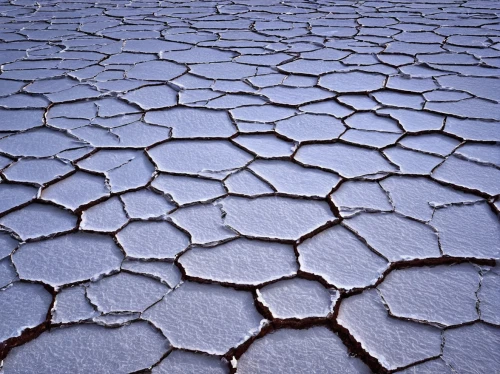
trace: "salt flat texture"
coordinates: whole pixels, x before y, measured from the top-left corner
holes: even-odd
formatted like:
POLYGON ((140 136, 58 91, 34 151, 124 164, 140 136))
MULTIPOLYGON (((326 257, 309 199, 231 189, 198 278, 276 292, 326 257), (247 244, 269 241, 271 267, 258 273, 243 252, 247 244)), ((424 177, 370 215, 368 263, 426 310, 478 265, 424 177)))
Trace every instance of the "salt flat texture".
POLYGON ((500 255, 500 4, 491 0, 342 1, 298 0, 98 0, 0 0, 0 373, 129 373, 230 374, 459 373, 487 374, 500 372, 500 272, 495 265, 500 255))

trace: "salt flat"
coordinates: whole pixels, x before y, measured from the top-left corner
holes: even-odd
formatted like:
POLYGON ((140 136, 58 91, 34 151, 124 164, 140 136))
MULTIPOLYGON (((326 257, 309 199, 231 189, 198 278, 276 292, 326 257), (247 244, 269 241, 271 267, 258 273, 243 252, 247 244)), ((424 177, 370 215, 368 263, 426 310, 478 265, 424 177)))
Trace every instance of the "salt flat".
POLYGON ((128 373, 231 374, 458 373, 490 374, 500 372, 500 272, 495 265, 500 256, 500 3, 484 0, 353 1, 289 0, 140 1, 136 0, 0 0, 0 373, 128 373))

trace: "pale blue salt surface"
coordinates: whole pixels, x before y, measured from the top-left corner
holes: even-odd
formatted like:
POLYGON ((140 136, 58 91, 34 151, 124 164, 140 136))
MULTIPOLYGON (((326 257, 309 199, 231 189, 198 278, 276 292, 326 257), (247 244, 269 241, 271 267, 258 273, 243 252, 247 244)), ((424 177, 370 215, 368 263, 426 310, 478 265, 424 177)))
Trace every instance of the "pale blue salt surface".
POLYGON ((408 10, 408 4, 289 2, 252 1, 243 3, 206 2, 183 4, 167 1, 156 4, 83 4, 13 2, 4 4, 0 56, 0 356, 2 373, 125 373, 141 371, 211 373, 357 373, 399 370, 406 373, 435 372, 488 373, 500 370, 498 353, 498 307, 499 210, 498 33, 496 3, 420 4, 408 10))

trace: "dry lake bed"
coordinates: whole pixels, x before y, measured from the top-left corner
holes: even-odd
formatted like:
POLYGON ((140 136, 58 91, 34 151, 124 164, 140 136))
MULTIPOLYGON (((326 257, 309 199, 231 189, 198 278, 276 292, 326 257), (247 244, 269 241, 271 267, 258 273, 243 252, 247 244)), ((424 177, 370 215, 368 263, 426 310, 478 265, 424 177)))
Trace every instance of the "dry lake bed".
POLYGON ((138 1, 132 0, 0 0, 0 374, 139 373, 170 374, 343 374, 347 373, 500 374, 500 271, 496 264, 500 256, 500 3, 486 0, 351 1, 291 0, 138 1))

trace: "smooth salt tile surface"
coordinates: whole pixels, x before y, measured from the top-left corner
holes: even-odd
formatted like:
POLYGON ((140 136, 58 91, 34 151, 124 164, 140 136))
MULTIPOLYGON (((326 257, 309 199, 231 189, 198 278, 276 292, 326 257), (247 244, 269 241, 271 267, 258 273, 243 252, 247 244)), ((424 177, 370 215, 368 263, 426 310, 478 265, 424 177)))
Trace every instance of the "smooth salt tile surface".
POLYGON ((319 85, 336 92, 346 93, 355 92, 367 92, 374 91, 383 87, 384 86, 385 76, 377 74, 373 74, 362 72, 335 72, 337 73, 328 74, 321 77, 319 81, 319 85))
POLYGON ((498 216, 484 203, 471 205, 459 205, 446 207, 436 210, 430 223, 437 231, 439 235, 440 244, 444 254, 452 256, 483 258, 498 258, 500 253, 500 236, 498 216))
POLYGON ((52 316, 51 322, 56 323, 66 323, 77 322, 90 319, 99 315, 99 314, 90 303, 86 295, 86 290, 84 286, 75 286, 62 289, 56 296, 54 305, 51 312, 52 316))
POLYGON ((84 172, 78 171, 77 172, 62 180, 45 188, 41 194, 41 198, 45 200, 54 202, 72 210, 75 210, 82 206, 102 198, 109 195, 109 191, 106 185, 104 177, 84 172))
POLYGON ((477 294, 479 302, 479 307, 481 320, 497 325, 500 325, 500 317, 497 312, 500 307, 500 299, 498 296, 498 292, 500 285, 500 275, 498 269, 492 268, 485 272, 481 280, 481 285, 477 294))
POLYGON ((340 179, 337 175, 320 170, 311 168, 306 168, 288 161, 270 160, 256 160, 249 165, 249 169, 275 187, 278 192, 309 197, 315 196, 324 197, 336 186, 340 179))
POLYGON ((273 191, 269 184, 260 179, 248 170, 243 170, 238 172, 237 172, 230 175, 225 179, 224 183, 229 192, 238 194, 249 195, 255 195, 269 193, 273 192, 273 191))
POLYGON ((344 221, 344 225, 351 229, 361 237, 376 251, 392 261, 404 260, 418 258, 423 258, 436 257, 440 256, 440 251, 438 245, 438 237, 431 226, 426 225, 417 221, 409 219, 394 213, 362 213, 344 221))
POLYGON ((141 274, 158 280, 172 288, 176 286, 180 283, 182 275, 176 265, 172 263, 163 261, 149 261, 133 260, 125 259, 122 264, 122 269, 132 273, 141 274))
POLYGON ((307 52, 301 53, 301 56, 306 59, 316 60, 324 60, 328 61, 329 60, 333 61, 342 59, 350 54, 349 52, 335 49, 331 48, 322 48, 311 52, 307 52))
POLYGON ((63 78, 58 78, 43 80, 34 81, 34 82, 26 86, 23 90, 27 92, 34 93, 48 93, 59 92, 68 89, 77 85, 79 81, 65 77, 61 77, 63 78))
POLYGON ((394 164, 398 166, 401 174, 406 174, 429 175, 436 166, 443 162, 443 159, 439 157, 423 153, 406 149, 398 146, 390 147, 383 150, 384 155, 394 164))
POLYGON ((424 98, 425 96, 426 100, 433 101, 458 101, 467 98, 471 97, 470 95, 464 92, 454 91, 441 90, 436 90, 430 92, 424 93, 424 98))
POLYGON ((189 67, 191 73, 198 76, 205 78, 235 80, 240 80, 244 78, 254 76, 256 73, 256 67, 248 65, 238 63, 234 62, 216 62, 218 63, 204 64, 190 64, 189 67))
POLYGON ((144 313, 142 317, 158 326, 174 347, 204 352, 212 354, 224 354, 231 348, 238 345, 259 331, 262 318, 255 308, 251 293, 244 291, 240 291, 216 285, 201 284, 186 282, 144 313), (207 319, 212 323, 206 323, 207 319))
POLYGON ((274 66, 286 61, 291 60, 292 56, 288 54, 280 53, 276 53, 274 54, 267 54, 255 56, 256 55, 240 56, 235 59, 236 63, 237 62, 243 63, 251 65, 268 66, 274 66))
POLYGON ((247 106, 231 110, 230 112, 233 118, 239 120, 255 122, 273 122, 281 120, 292 117, 296 113, 295 109, 278 106, 268 105, 261 106, 247 106))
MULTIPOLYGON (((444 117, 433 113, 426 112, 407 109, 391 108, 378 109, 376 113, 387 114, 397 120, 404 129, 411 132, 430 130, 439 130, 443 127, 444 121, 444 117)), ((447 125, 449 120, 453 120, 454 119, 447 119, 447 125)))
POLYGON ((500 334, 498 328, 481 323, 475 324, 445 331, 444 335, 445 343, 443 350, 443 360, 455 369, 464 373, 487 372, 493 368, 497 369, 500 358, 500 354, 497 348, 500 343, 500 334))
POLYGON ((127 150, 101 150, 80 161, 77 163, 79 167, 85 170, 99 172, 105 172, 118 167, 127 163, 134 159, 138 154, 139 152, 135 150, 127 150))
POLYGON ((375 253, 353 234, 343 227, 338 225, 324 231, 305 241, 298 246, 300 269, 305 272, 317 275, 321 277, 331 284, 338 288, 346 289, 361 288, 375 283, 385 270, 388 265, 387 261, 375 253))
POLYGON ((104 327, 91 324, 74 325, 66 328, 58 328, 42 334, 39 338, 13 350, 8 359, 4 363, 4 370, 11 373, 42 372, 56 372, 60 373, 77 371, 89 373, 93 372, 110 373, 127 373, 148 368, 158 361, 169 348, 168 341, 153 327, 145 322, 139 322, 114 329, 108 329, 104 327))
POLYGON ((0 225, 1 225, 13 231, 23 240, 48 236, 52 234, 69 231, 76 227, 77 217, 70 212, 54 206, 46 204, 33 203, 20 210, 14 211, 5 216, 0 219, 0 225))
POLYGON ((174 350, 156 366, 152 370, 152 374, 178 374, 193 373, 216 374, 228 374, 229 370, 228 363, 217 357, 204 354, 178 350, 174 350))
POLYGON ((308 75, 317 76, 334 71, 339 68, 339 63, 334 61, 310 60, 299 59, 279 66, 279 69, 283 71, 288 73, 303 74, 308 75))
POLYGON ((288 142, 269 134, 263 134, 261 135, 240 135, 234 139, 235 142, 245 149, 262 157, 268 158, 279 157, 286 157, 291 155, 295 148, 295 144, 292 142, 288 142))
POLYGON ((277 122, 275 129, 278 133, 296 141, 319 140, 332 140, 336 138, 345 131, 344 125, 337 119, 333 117, 325 115, 315 115, 306 113, 283 120, 277 122))
POLYGON ((361 94, 346 94, 337 97, 338 101, 349 106, 358 110, 370 110, 378 108, 379 104, 377 102, 367 95, 361 94))
POLYGON ((387 369, 392 370, 412 364, 433 357, 438 356, 441 352, 441 331, 435 327, 418 324, 414 322, 391 318, 384 306, 381 298, 376 290, 366 290, 362 294, 349 297, 342 302, 337 320, 340 325, 349 330, 352 335, 370 355, 376 358, 387 369))
POLYGON ((113 197, 99 204, 97 204, 82 212, 80 225, 81 229, 102 232, 114 232, 126 224, 128 220, 122 205, 118 197, 113 197))
POLYGON ((235 54, 229 51, 223 51, 215 49, 198 47, 194 47, 192 48, 180 51, 169 51, 160 53, 162 59, 170 60, 175 62, 188 63, 206 63, 227 61, 231 61, 235 54))
POLYGON ((221 97, 222 93, 214 92, 208 89, 205 90, 201 89, 192 89, 188 90, 184 90, 179 93, 179 104, 184 104, 192 106, 201 106, 206 103, 206 102, 215 98, 221 97))
POLYGON ((120 116, 140 112, 140 109, 135 106, 128 103, 124 100, 117 98, 104 98, 95 102, 95 106, 97 107, 98 115, 100 117, 107 118, 116 116, 120 116))
POLYGON ((500 168, 500 147, 496 144, 467 143, 457 149, 454 154, 475 162, 494 165, 500 168))
POLYGON ((171 134, 171 129, 166 127, 149 125, 138 121, 125 126, 119 127, 113 130, 113 134, 120 139, 119 143, 112 145, 118 147, 147 147, 163 141, 169 139, 171 134))
POLYGON ((422 95, 416 94, 402 93, 394 91, 382 90, 377 92, 373 93, 373 97, 381 104, 391 107, 406 108, 411 109, 415 109, 419 110, 423 108, 424 103, 424 99, 422 95))
POLYGON ((400 371, 400 373, 407 374, 430 373, 428 374, 452 374, 455 372, 450 365, 440 358, 438 358, 415 365, 408 368, 404 370, 400 371))
POLYGON ((498 93, 500 86, 496 79, 481 77, 469 77, 454 75, 437 77, 438 83, 443 87, 452 88, 468 92, 476 96, 497 101, 500 100, 500 96, 498 93))
POLYGON ((227 141, 219 140, 179 140, 165 143, 150 149, 148 153, 161 171, 188 174, 199 174, 203 172, 217 172, 239 168, 245 165, 252 159, 251 155, 227 141))
POLYGON ((135 158, 119 167, 111 170, 106 173, 109 183, 110 188, 112 193, 121 192, 135 188, 142 187, 148 184, 155 172, 155 168, 145 154, 140 154, 135 158))
MULTIPOLYGON (((432 79, 428 78, 412 78, 414 79, 404 77, 392 76, 387 81, 386 87, 397 90, 412 92, 418 92, 420 93, 433 90, 438 89, 438 87, 432 79)), ((426 98, 428 96, 424 95, 426 98)))
POLYGON ((115 236, 123 248, 128 257, 147 259, 172 259, 179 253, 186 249, 189 244, 189 239, 186 234, 181 231, 173 225, 165 221, 135 221, 130 223, 115 236))
POLYGON ((22 109, 13 111, 13 110, 0 109, 0 131, 15 131, 26 130, 43 125, 43 110, 37 109, 22 109))
POLYGON ((3 80, 0 80, 0 96, 7 96, 14 93, 19 92, 25 86, 25 82, 19 82, 15 81, 5 80, 1 79, 3 80))
POLYGON ((235 133, 235 128, 228 114, 224 111, 209 110, 205 109, 185 108, 174 108, 151 112, 147 112, 144 120, 148 123, 155 124, 172 128, 174 138, 214 137, 229 137, 235 133))
POLYGON ((56 118, 60 117, 67 118, 76 118, 87 119, 89 120, 93 118, 97 115, 98 108, 94 102, 90 101, 83 101, 85 102, 66 103, 60 104, 56 104, 50 107, 47 116, 49 118, 56 118))
POLYGON ((377 182, 361 181, 346 181, 330 195, 332 201, 343 215, 358 211, 391 211, 393 208, 389 199, 385 192, 377 182))
POLYGON ((131 322, 139 320, 140 314, 139 312, 127 312, 123 313, 116 313, 102 314, 93 318, 92 321, 100 326, 111 327, 113 328, 123 326, 131 323, 131 322))
POLYGON ((397 122, 389 118, 385 117, 380 117, 370 112, 364 113, 356 113, 346 119, 345 122, 349 127, 362 130, 367 130, 387 132, 393 132, 400 133, 401 129, 398 127, 397 122))
POLYGON ((208 280, 228 284, 236 284, 257 285, 277 279, 294 275, 298 268, 294 251, 291 245, 245 239, 241 238, 210 248, 193 247, 179 258, 179 262, 189 277, 208 280))
POLYGON ((435 323, 446 326, 460 324, 473 321, 479 317, 476 308, 477 299, 476 295, 480 279, 478 269, 469 264, 449 265, 430 267, 418 267, 392 271, 378 287, 388 307, 393 315, 418 321, 425 321, 431 323, 435 323))
POLYGON ((333 309, 333 306, 338 297, 338 293, 327 289, 318 282, 299 278, 292 278, 294 279, 282 280, 266 286, 256 291, 259 301, 268 308, 274 317, 279 319, 294 318, 326 317, 333 309))
POLYGON ((120 195, 125 210, 130 218, 136 218, 145 219, 162 216, 163 215, 175 208, 175 205, 162 195, 146 189, 142 189, 140 190, 131 192, 120 195))
POLYGON ((184 207, 175 211, 170 216, 173 222, 180 227, 189 232, 193 244, 207 244, 224 240, 237 236, 237 233, 226 226, 223 220, 222 212, 219 206, 208 204, 199 204, 191 206, 184 207))
POLYGON ((225 213, 224 223, 241 234, 253 237, 273 238, 287 240, 296 240, 308 233, 335 219, 327 204, 321 201, 286 198, 287 197, 263 197, 255 199, 251 199, 231 196, 221 201, 220 203, 225 213))
POLYGON ((8 232, 4 231, 0 231, 0 259, 2 259, 10 255, 11 252, 18 246, 19 242, 11 236, 10 236, 8 232))
POLYGON ((174 63, 167 61, 148 61, 135 64, 131 69, 126 72, 127 78, 138 79, 150 81, 160 81, 169 80, 173 78, 177 77, 183 74, 186 70, 186 68, 179 64, 174 63))
POLYGON ((412 149, 428 153, 436 154, 440 156, 446 156, 452 152, 460 143, 458 140, 452 138, 437 134, 423 134, 425 135, 412 136, 408 136, 399 141, 400 144, 406 148, 412 149))
POLYGON ((7 305, 10 332, 29 325, 29 331, 0 344, 1 373, 128 373, 135 372, 228 373, 342 373, 346 372, 477 373, 500 372, 498 349, 498 283, 500 187, 499 71, 500 67, 499 7, 494 1, 409 2, 240 1, 128 3, 58 2, 15 0, 1 5, 0 66, 0 295, 19 285, 37 287, 50 295, 40 319, 32 319, 31 309, 7 305))
POLYGON ((71 162, 76 161, 84 157, 89 155, 94 149, 93 147, 89 146, 85 147, 83 147, 72 150, 63 151, 56 155, 57 157, 58 158, 64 162, 71 161, 71 162))
POLYGON ((297 161, 307 165, 317 166, 334 171, 347 178, 384 172, 396 171, 396 168, 392 165, 377 151, 355 146, 338 143, 333 144, 314 144, 301 146, 294 157, 297 161))
POLYGON ((300 107, 299 109, 305 113, 326 114, 333 116, 337 118, 343 118, 353 113, 353 110, 332 100, 328 100, 320 102, 309 104, 300 107))
POLYGON ((75 100, 87 99, 100 97, 101 93, 93 87, 81 84, 68 89, 63 91, 44 95, 52 102, 55 103, 67 102, 75 100))
POLYGON ((389 195, 391 200, 395 207, 395 211, 409 217, 425 221, 429 221, 433 216, 435 208, 455 203, 468 203, 482 200, 481 198, 450 187, 446 187, 422 177, 391 177, 380 181, 380 185, 389 195))
POLYGON ((145 110, 172 107, 177 104, 177 91, 166 85, 160 85, 156 86, 146 86, 129 92, 121 98, 127 101, 137 105, 145 110))
POLYGON ((500 116, 497 112, 495 103, 488 100, 477 98, 470 98, 454 102, 427 102, 425 105, 425 109, 446 114, 453 114, 461 117, 465 117, 498 121, 500 120, 500 116))
POLYGON ((13 156, 22 156, 45 157, 52 156, 62 151, 83 146, 85 143, 81 142, 76 139, 63 134, 62 132, 57 131, 46 128, 41 128, 25 132, 18 133, 0 139, 0 151, 13 156))
POLYGON ((3 213, 21 205, 25 204, 33 199, 37 196, 38 188, 23 185, 11 184, 0 184, 0 212, 3 213))
POLYGON ((24 244, 13 254, 12 258, 21 279, 33 281, 39 281, 56 287, 99 277, 118 269, 123 258, 123 254, 111 238, 103 235, 82 233, 72 233, 51 239, 24 244))
POLYGON ((400 138, 400 134, 391 133, 374 131, 367 131, 363 130, 349 129, 341 137, 341 139, 347 142, 359 145, 372 147, 380 149, 393 144, 400 138))
POLYGON ((284 81, 287 77, 286 75, 282 74, 268 74, 266 75, 258 75, 254 77, 248 78, 248 80, 252 85, 259 88, 270 87, 278 85, 284 81))
MULTIPOLYGON (((5 168, 11 164, 13 160, 10 159, 10 158, 0 155, 0 169, 4 169, 5 168)), ((0 137, 7 136, 8 134, 9 133, 5 133, 1 134, 0 132, 0 137)))
POLYGON ((22 159, 8 167, 2 174, 10 181, 34 183, 41 185, 53 181, 71 172, 74 168, 69 164, 56 159, 22 159))
POLYGON ((230 94, 223 95, 210 100, 207 105, 207 108, 220 109, 232 109, 249 105, 259 105, 264 104, 267 102, 260 97, 242 94, 230 94))
POLYGON ((446 122, 445 129, 448 132, 469 140, 489 140, 496 141, 500 140, 499 129, 500 124, 496 122, 482 120, 464 119, 449 117, 446 122))
POLYGON ((485 193, 489 195, 495 195, 500 193, 500 170, 497 168, 479 164, 452 156, 450 157, 431 174, 438 180, 485 193))
POLYGON ((277 104, 292 105, 290 106, 299 105, 311 102, 323 100, 334 95, 325 90, 316 87, 296 88, 280 86, 272 87, 262 89, 258 92, 267 97, 272 102, 277 104))
POLYGON ((169 289, 166 285, 148 277, 121 272, 121 273, 104 278, 96 282, 89 283, 86 293, 88 298, 92 304, 96 306, 98 310, 105 313, 114 312, 141 312, 151 305, 159 300, 166 294, 169 289))
POLYGON ((90 125, 70 130, 71 134, 80 138, 89 143, 94 147, 112 147, 120 145, 120 139, 115 133, 103 128, 97 126, 91 125, 90 125))
POLYGON ((0 309, 0 342, 4 342, 7 339, 20 336, 26 328, 33 328, 44 322, 52 301, 52 296, 42 285, 26 283, 16 282, 11 285, 0 290, 0 304, 3 306, 0 309))
POLYGON ((197 78, 201 79, 206 82, 207 81, 214 83, 207 86, 212 89, 218 92, 233 93, 253 93, 257 90, 250 85, 251 84, 246 83, 249 78, 245 78, 245 79, 241 81, 221 79, 218 79, 214 81, 206 79, 201 78, 197 78))
POLYGON ((164 51, 179 50, 187 49, 190 47, 184 44, 154 39, 132 39, 126 41, 123 50, 130 52, 156 53, 164 51))
POLYGON ((256 340, 248 350, 242 355, 238 361, 237 373, 248 374, 257 372, 262 373, 299 373, 312 372, 320 374, 324 374, 334 371, 345 373, 369 373, 370 371, 360 359, 350 356, 347 350, 336 335, 325 327, 313 327, 305 330, 281 329, 271 333, 260 339, 256 340))
POLYGON ((152 182, 152 187, 170 196, 175 203, 182 205, 197 202, 207 201, 221 196, 226 193, 220 181, 183 176, 161 174, 152 182))
POLYGON ((242 134, 263 133, 267 133, 272 131, 273 127, 273 125, 269 123, 268 123, 247 122, 236 120, 238 129, 242 134))
POLYGON ((17 273, 11 261, 9 257, 0 260, 0 288, 2 288, 10 284, 18 279, 17 273))

